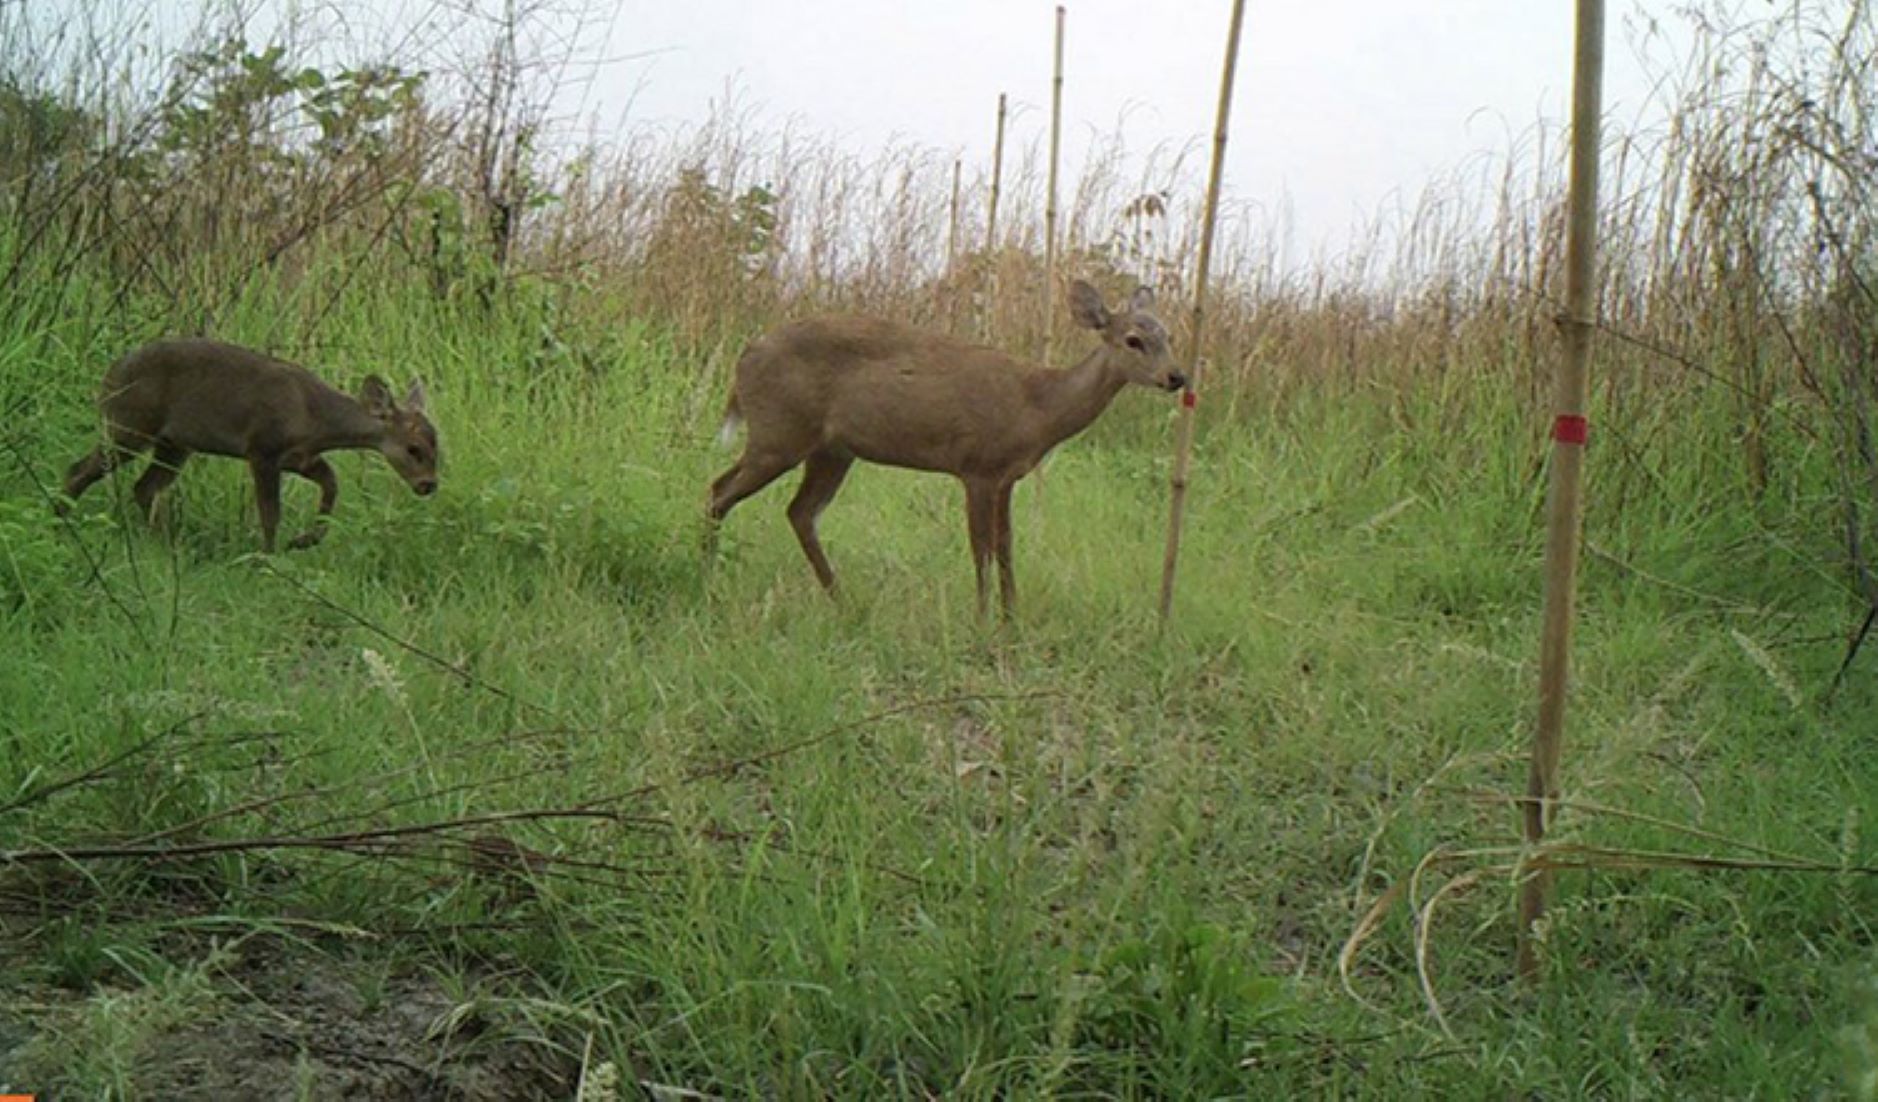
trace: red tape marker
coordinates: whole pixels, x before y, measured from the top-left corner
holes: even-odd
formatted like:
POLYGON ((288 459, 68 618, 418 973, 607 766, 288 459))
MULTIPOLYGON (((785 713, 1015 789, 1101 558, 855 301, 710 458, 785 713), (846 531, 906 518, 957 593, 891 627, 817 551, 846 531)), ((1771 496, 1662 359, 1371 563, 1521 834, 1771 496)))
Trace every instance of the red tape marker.
POLYGON ((1183 406, 1189 409, 1193 409, 1197 407, 1197 394, 1193 389, 1188 389, 1183 392, 1181 401, 1183 406))
POLYGON ((1562 414, 1557 416, 1552 436, 1558 442, 1584 446, 1588 439, 1588 419, 1582 415, 1562 414))

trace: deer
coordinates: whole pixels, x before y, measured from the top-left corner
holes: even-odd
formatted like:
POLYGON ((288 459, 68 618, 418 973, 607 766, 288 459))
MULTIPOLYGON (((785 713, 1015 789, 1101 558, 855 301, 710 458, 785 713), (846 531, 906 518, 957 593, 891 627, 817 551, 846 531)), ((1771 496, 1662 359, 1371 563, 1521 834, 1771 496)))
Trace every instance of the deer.
POLYGON ((950 474, 963 482, 979 616, 987 614, 990 563, 996 561, 1002 614, 1008 620, 1016 609, 1010 506, 1013 487, 1055 447, 1091 425, 1128 383, 1174 393, 1185 388, 1187 379, 1171 362, 1167 330, 1152 313, 1153 292, 1140 286, 1122 308, 1111 312, 1094 286, 1077 279, 1070 288, 1067 305, 1074 322, 1098 335, 1101 343, 1073 368, 1052 369, 1020 360, 1001 351, 882 319, 825 315, 784 324, 754 339, 738 360, 718 439, 728 446, 740 424, 747 431, 742 455, 710 485, 707 556, 723 519, 734 506, 798 465, 805 468, 799 488, 787 507, 787 517, 822 588, 836 595, 836 577, 817 535, 817 521, 858 459, 885 466, 950 474))
POLYGON ((253 477, 264 551, 274 552, 283 472, 300 476, 319 486, 318 516, 310 528, 290 541, 290 549, 309 548, 323 539, 338 496, 338 481, 324 453, 344 449, 377 451, 420 497, 436 491, 439 454, 436 430, 425 414, 426 392, 421 382, 413 383, 401 403, 394 401, 388 385, 375 374, 363 380, 356 397, 340 392, 303 367, 245 348, 201 338, 148 343, 120 359, 104 373, 98 404, 106 440, 70 467, 63 482, 66 499, 73 501, 118 466, 149 450, 153 459, 135 484, 132 496, 148 521, 155 524, 157 496, 178 478, 185 462, 195 453, 245 459, 253 477))

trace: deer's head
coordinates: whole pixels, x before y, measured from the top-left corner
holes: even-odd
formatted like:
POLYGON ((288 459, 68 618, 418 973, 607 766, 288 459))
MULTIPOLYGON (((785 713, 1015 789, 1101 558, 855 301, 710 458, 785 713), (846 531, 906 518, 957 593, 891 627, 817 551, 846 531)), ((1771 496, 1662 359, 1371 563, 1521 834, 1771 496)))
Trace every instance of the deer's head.
POLYGON ((1069 289, 1069 306, 1073 319, 1081 326, 1097 331, 1107 347, 1110 363, 1118 367, 1130 382, 1171 392, 1183 388, 1188 380, 1172 360, 1167 333, 1163 324, 1149 312, 1155 303, 1152 289, 1139 286, 1120 310, 1110 311, 1098 291, 1086 281, 1076 280, 1069 289))
POLYGON ((385 459, 416 493, 427 496, 435 491, 438 485, 437 469, 439 454, 436 431, 425 414, 425 390, 421 382, 413 383, 402 402, 395 402, 386 383, 376 375, 366 378, 360 387, 359 398, 366 410, 384 424, 385 432, 377 447, 385 459))

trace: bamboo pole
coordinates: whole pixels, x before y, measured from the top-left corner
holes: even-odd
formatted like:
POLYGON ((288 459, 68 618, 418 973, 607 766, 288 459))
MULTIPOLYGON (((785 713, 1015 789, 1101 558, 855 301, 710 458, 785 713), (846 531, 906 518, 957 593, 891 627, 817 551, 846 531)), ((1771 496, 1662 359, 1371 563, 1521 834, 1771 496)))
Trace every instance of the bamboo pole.
POLYGON ((1199 380, 1201 372, 1207 283, 1228 134, 1232 92, 1244 14, 1245 0, 1234 0, 1223 67, 1212 155, 1195 278, 1191 322, 1189 370, 1178 417, 1176 451, 1170 490, 1170 516, 1159 603, 1160 622, 1164 628, 1170 617, 1181 538, 1199 380))
POLYGON ((997 286, 997 227, 1007 115, 1007 94, 999 93, 996 117, 996 131, 983 260, 985 265, 985 281, 981 296, 980 324, 981 338, 989 340, 992 330, 991 319, 993 315, 997 286))
POLYGON ((949 209, 946 270, 948 275, 952 274, 956 266, 961 209, 961 182, 962 158, 955 158, 952 168, 952 176, 949 209))
MULTIPOLYGON (((1045 255, 1042 285, 1042 337, 1041 362, 1046 368, 1052 364, 1055 327, 1054 290, 1057 278, 1057 231, 1065 17, 1065 6, 1056 5, 1049 156, 1047 175, 1045 218, 1045 255)), ((1046 486, 1046 459, 1038 462, 1031 479, 1033 508, 1041 509, 1046 486)))
POLYGON ((1057 236, 1059 159, 1062 104, 1065 8, 1059 4, 1055 9, 1055 28, 1050 140, 1045 217, 1045 256, 1042 295, 1043 321, 1042 362, 1047 368, 1052 362, 1054 328, 1054 289, 1057 271, 1057 236))
MULTIPOLYGON (((1595 268, 1604 27, 1603 0, 1577 0, 1573 92, 1565 310, 1561 319, 1564 355, 1557 378, 1545 566, 1545 614, 1541 645, 1539 701, 1523 820, 1525 839, 1530 846, 1542 842, 1551 805, 1561 793, 1558 779, 1567 693, 1581 507, 1581 473, 1586 431, 1587 378, 1596 309, 1595 268)), ((1550 872, 1534 871, 1522 882, 1519 909, 1518 972, 1529 981, 1539 970, 1532 928, 1544 916, 1551 885, 1550 872)))

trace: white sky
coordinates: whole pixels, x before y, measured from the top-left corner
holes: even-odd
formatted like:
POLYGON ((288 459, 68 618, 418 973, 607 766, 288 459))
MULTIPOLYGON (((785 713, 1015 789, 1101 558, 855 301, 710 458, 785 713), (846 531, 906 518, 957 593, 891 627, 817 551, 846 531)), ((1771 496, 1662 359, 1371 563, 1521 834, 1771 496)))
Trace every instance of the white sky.
MULTIPOLYGON (((1286 210, 1293 237, 1283 244, 1292 264, 1323 247, 1336 253, 1363 219, 1413 202, 1430 179, 1484 153, 1502 153, 1539 120, 1564 120, 1570 92, 1574 0, 1248 0, 1225 179, 1228 197, 1268 224, 1286 210)), ((1019 150, 1047 134, 1054 1, 1041 0, 590 0, 603 19, 577 54, 609 58, 592 83, 565 89, 567 113, 593 120, 600 140, 640 127, 702 124, 730 89, 767 124, 827 136, 862 158, 897 140, 960 155, 970 171, 989 166, 997 94, 1009 92, 1014 113, 1008 149, 1019 150)), ((1096 135, 1120 130, 1130 151, 1192 143, 1191 180, 1203 180, 1231 0, 1066 0, 1064 165, 1070 180, 1096 135)), ((1649 88, 1636 43, 1645 37, 1659 66, 1690 43, 1683 8, 1764 16, 1768 0, 1608 0, 1605 107, 1620 124, 1650 117, 1649 88)), ((452 55, 463 8, 500 12, 501 0, 255 0, 251 38, 265 41, 284 12, 330 12, 363 42, 392 40, 452 55)), ((205 0, 163 0, 154 17, 204 11, 205 0)), ((153 15, 143 0, 89 0, 101 9, 153 15)), ((46 0, 55 12, 74 0, 46 0)))
MULTIPOLYGON (((1412 202, 1425 180, 1481 151, 1504 151, 1513 133, 1567 114, 1571 75, 1573 0, 1248 0, 1225 181, 1229 195, 1272 212, 1289 203, 1297 248, 1341 244, 1356 220, 1394 202, 1412 202)), ((1009 139, 1018 146, 1047 132, 1054 3, 1049 0, 691 0, 627 1, 610 28, 610 56, 646 55, 608 65, 583 104, 604 123, 698 123, 731 86, 766 119, 838 136, 843 146, 864 156, 896 138, 961 154, 969 165, 989 164, 996 96, 1007 91, 1018 114, 1009 139)), ((1064 159, 1073 165, 1095 134, 1121 126, 1129 149, 1194 140, 1201 172, 1212 128, 1230 6, 1228 0, 1067 0, 1064 159)), ((1608 0, 1605 107, 1618 119, 1632 120, 1646 104, 1647 86, 1632 41, 1651 13, 1660 15, 1674 44, 1686 38, 1667 0, 1608 0)))

